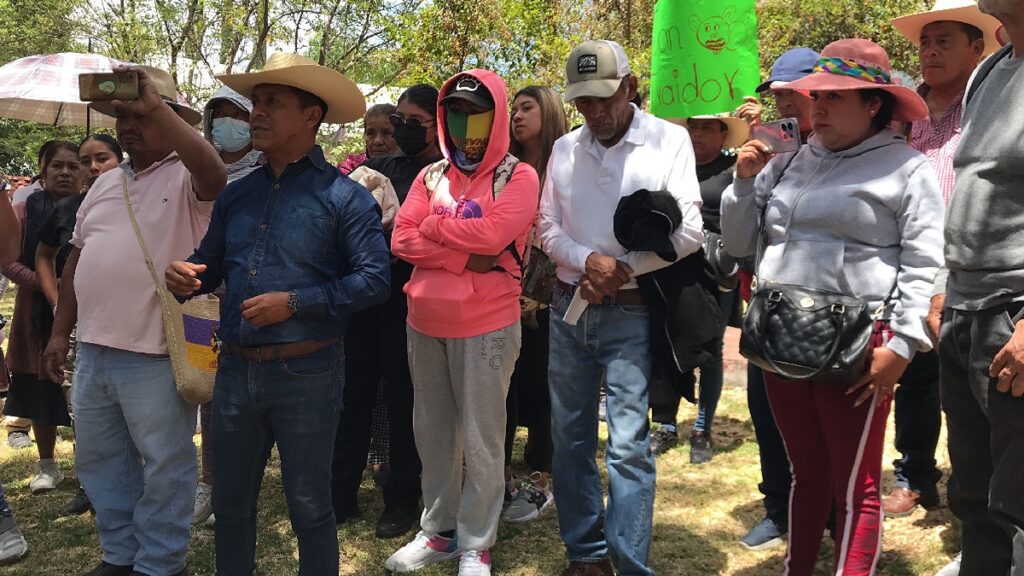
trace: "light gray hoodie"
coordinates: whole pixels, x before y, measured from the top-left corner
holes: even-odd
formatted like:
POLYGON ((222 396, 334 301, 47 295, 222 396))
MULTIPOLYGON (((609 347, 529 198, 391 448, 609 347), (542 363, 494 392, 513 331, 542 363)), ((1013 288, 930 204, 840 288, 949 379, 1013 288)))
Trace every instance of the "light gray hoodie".
POLYGON ((889 314, 894 337, 887 346, 902 357, 911 359, 915 351, 928 351, 932 346, 924 327, 934 276, 942 263, 944 203, 937 178, 926 157, 909 146, 901 136, 886 130, 850 149, 834 153, 823 147, 816 135, 798 153, 775 157, 755 179, 737 179, 722 197, 722 229, 726 251, 739 258, 755 254, 761 210, 767 200, 766 249, 757 275, 761 281, 795 285, 838 292, 880 305, 896 282, 898 286, 889 314))

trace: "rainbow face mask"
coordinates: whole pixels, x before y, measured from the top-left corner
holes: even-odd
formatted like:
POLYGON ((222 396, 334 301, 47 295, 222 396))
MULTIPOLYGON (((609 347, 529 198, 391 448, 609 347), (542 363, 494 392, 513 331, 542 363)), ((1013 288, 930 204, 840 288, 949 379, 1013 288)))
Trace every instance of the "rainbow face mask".
POLYGON ((469 114, 451 111, 447 111, 447 124, 448 132, 455 147, 464 154, 469 163, 477 163, 481 161, 487 149, 494 118, 494 109, 486 112, 475 114, 469 114))

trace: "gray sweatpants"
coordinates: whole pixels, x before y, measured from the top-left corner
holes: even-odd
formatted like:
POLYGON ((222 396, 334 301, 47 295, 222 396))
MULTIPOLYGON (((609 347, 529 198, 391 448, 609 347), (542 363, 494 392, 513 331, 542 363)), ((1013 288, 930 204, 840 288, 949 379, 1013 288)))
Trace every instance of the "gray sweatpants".
POLYGON ((516 324, 473 338, 437 338, 424 335, 409 327, 407 331, 410 369, 414 390, 413 424, 417 449, 422 463, 422 489, 424 505, 420 528, 429 536, 455 529, 461 550, 487 550, 496 542, 497 527, 503 503, 504 477, 504 443, 506 420, 506 399, 511 376, 520 351, 521 326, 516 324), (463 483, 463 461, 465 461, 466 477, 463 483))

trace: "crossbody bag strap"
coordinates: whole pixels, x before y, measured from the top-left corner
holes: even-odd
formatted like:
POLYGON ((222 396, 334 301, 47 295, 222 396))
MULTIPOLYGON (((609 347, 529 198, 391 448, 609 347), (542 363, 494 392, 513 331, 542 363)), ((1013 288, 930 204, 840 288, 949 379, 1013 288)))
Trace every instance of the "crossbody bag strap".
POLYGON ((128 180, 126 175, 122 174, 123 195, 126 207, 139 245, 143 253, 148 268, 154 282, 154 286, 159 293, 160 283, 152 260, 143 237, 132 207, 130 203, 130 199, 128 189, 128 180))
MULTIPOLYGON (((774 189, 781 181, 786 171, 799 153, 799 150, 787 160, 782 169, 769 190, 769 193, 761 209, 759 219, 757 248, 755 253, 753 289, 756 290, 758 282, 758 274, 760 269, 760 265, 766 248, 766 218, 767 208, 774 195, 774 189)), ((757 193, 755 188, 754 195, 757 193)))

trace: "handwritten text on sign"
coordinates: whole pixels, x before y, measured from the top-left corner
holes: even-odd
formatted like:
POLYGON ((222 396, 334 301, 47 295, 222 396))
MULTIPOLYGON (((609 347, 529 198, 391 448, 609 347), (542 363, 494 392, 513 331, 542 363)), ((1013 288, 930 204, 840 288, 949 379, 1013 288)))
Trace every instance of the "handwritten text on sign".
POLYGON ((682 118, 730 111, 741 104, 744 96, 751 95, 760 81, 754 0, 659 0, 655 7, 652 64, 651 106, 653 114, 665 118, 682 118))

